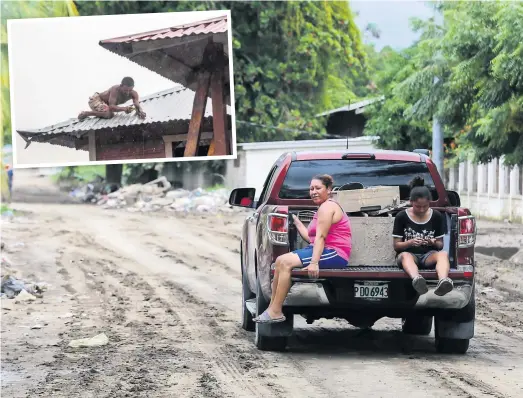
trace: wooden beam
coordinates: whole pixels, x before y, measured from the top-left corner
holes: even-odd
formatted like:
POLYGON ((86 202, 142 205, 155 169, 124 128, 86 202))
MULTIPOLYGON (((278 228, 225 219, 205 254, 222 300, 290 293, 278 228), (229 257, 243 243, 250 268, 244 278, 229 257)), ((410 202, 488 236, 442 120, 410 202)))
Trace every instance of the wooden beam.
POLYGON ((194 97, 192 114, 187 137, 187 141, 184 153, 184 157, 191 157, 196 156, 200 139, 201 126, 205 111, 210 82, 210 73, 206 71, 202 71, 198 77, 198 85, 194 97))
MULTIPOLYGON (((168 49, 184 45, 190 44, 195 45, 195 42, 207 41, 209 36, 214 34, 201 34, 198 36, 188 36, 175 38, 159 39, 152 41, 141 41, 132 43, 131 52, 121 54, 126 57, 131 58, 136 55, 143 53, 147 53, 155 50, 162 49, 168 49)), ((224 40, 226 43, 227 37, 227 33, 225 33, 225 40, 221 38, 218 40, 224 40)), ((205 46, 205 43, 202 45, 205 46)))
MULTIPOLYGON (((169 135, 166 135, 162 136, 164 143, 168 143, 181 142, 187 141, 188 134, 173 134, 169 135)), ((200 135, 200 140, 205 140, 214 138, 213 137, 213 133, 211 132, 201 132, 200 135)))
POLYGON ((214 136, 208 152, 208 156, 214 155, 221 156, 227 155, 228 151, 227 147, 226 126, 226 108, 224 102, 224 75, 225 59, 223 53, 223 45, 220 43, 214 43, 215 59, 214 69, 211 78, 211 88, 213 119, 213 130, 214 136))
POLYGON ((210 144, 208 151, 207 156, 214 156, 215 154, 215 140, 213 139, 210 144))
POLYGON ((91 161, 95 161, 97 160, 96 151, 96 138, 95 131, 89 131, 88 136, 89 159, 91 161))

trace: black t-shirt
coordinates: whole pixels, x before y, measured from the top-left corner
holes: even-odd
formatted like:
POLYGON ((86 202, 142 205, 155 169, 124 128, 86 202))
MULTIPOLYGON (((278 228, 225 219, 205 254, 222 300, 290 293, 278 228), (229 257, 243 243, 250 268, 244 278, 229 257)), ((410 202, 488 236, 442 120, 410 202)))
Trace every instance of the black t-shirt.
MULTIPOLYGON (((414 238, 427 239, 441 238, 445 235, 444 224, 444 220, 443 215, 438 211, 430 208, 431 216, 426 223, 419 223, 411 219, 410 215, 408 214, 407 210, 403 210, 396 215, 392 235, 396 238, 401 238, 404 242, 414 238)), ((414 254, 423 254, 436 249, 430 245, 428 246, 413 246, 404 250, 414 254)))

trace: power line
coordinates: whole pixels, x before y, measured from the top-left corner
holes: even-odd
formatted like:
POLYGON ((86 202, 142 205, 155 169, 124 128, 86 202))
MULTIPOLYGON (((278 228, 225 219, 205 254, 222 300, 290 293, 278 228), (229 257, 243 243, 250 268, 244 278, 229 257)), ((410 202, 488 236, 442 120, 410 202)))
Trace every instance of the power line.
POLYGON ((268 128, 270 129, 296 133, 309 134, 315 135, 320 137, 324 137, 324 135, 320 133, 316 132, 307 131, 288 128, 274 126, 268 125, 259 124, 251 122, 236 120, 236 123, 259 127, 268 128))

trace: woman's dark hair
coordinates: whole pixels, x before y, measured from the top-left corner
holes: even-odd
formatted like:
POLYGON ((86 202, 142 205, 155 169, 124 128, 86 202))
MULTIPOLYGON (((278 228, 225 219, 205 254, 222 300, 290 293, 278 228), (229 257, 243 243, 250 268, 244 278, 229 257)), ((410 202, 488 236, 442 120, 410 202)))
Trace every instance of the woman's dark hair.
POLYGON ((420 198, 429 200, 430 201, 432 200, 432 196, 430 191, 424 184, 424 178, 420 176, 416 176, 411 180, 409 184, 410 188, 410 201, 415 201, 420 198))
POLYGON ((325 174, 323 175, 317 175, 312 178, 313 180, 317 180, 321 181, 323 185, 325 185, 327 189, 332 188, 334 182, 332 176, 325 174))

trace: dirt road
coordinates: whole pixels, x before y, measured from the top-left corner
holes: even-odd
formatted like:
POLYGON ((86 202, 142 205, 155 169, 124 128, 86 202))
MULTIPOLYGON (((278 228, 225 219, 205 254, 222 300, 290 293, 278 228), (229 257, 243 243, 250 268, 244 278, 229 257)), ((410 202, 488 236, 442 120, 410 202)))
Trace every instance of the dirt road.
MULTIPOLYGON (((2 394, 11 397, 305 397, 523 397, 523 300, 512 280, 523 281, 523 270, 508 261, 495 258, 503 249, 477 255, 480 281, 476 335, 466 356, 448 356, 435 353, 432 336, 415 338, 402 336, 399 320, 383 319, 370 331, 363 331, 338 321, 321 321, 308 326, 300 317, 295 323, 296 331, 285 353, 258 352, 253 344, 253 334, 242 330, 239 325, 241 288, 238 252, 242 215, 179 218, 165 213, 146 214, 103 210, 95 206, 70 204, 44 180, 18 174, 14 207, 24 212, 10 222, 2 222, 2 239, 6 246, 6 254, 21 276, 29 280, 44 280, 52 285, 43 298, 29 304, 14 304, 2 309, 2 394), (108 335, 109 343, 101 347, 71 348, 67 344, 74 339, 91 337, 101 333, 108 335)), ((522 246, 523 227, 488 223, 488 236, 480 235, 481 246, 487 248, 490 242, 497 247, 522 246)))

